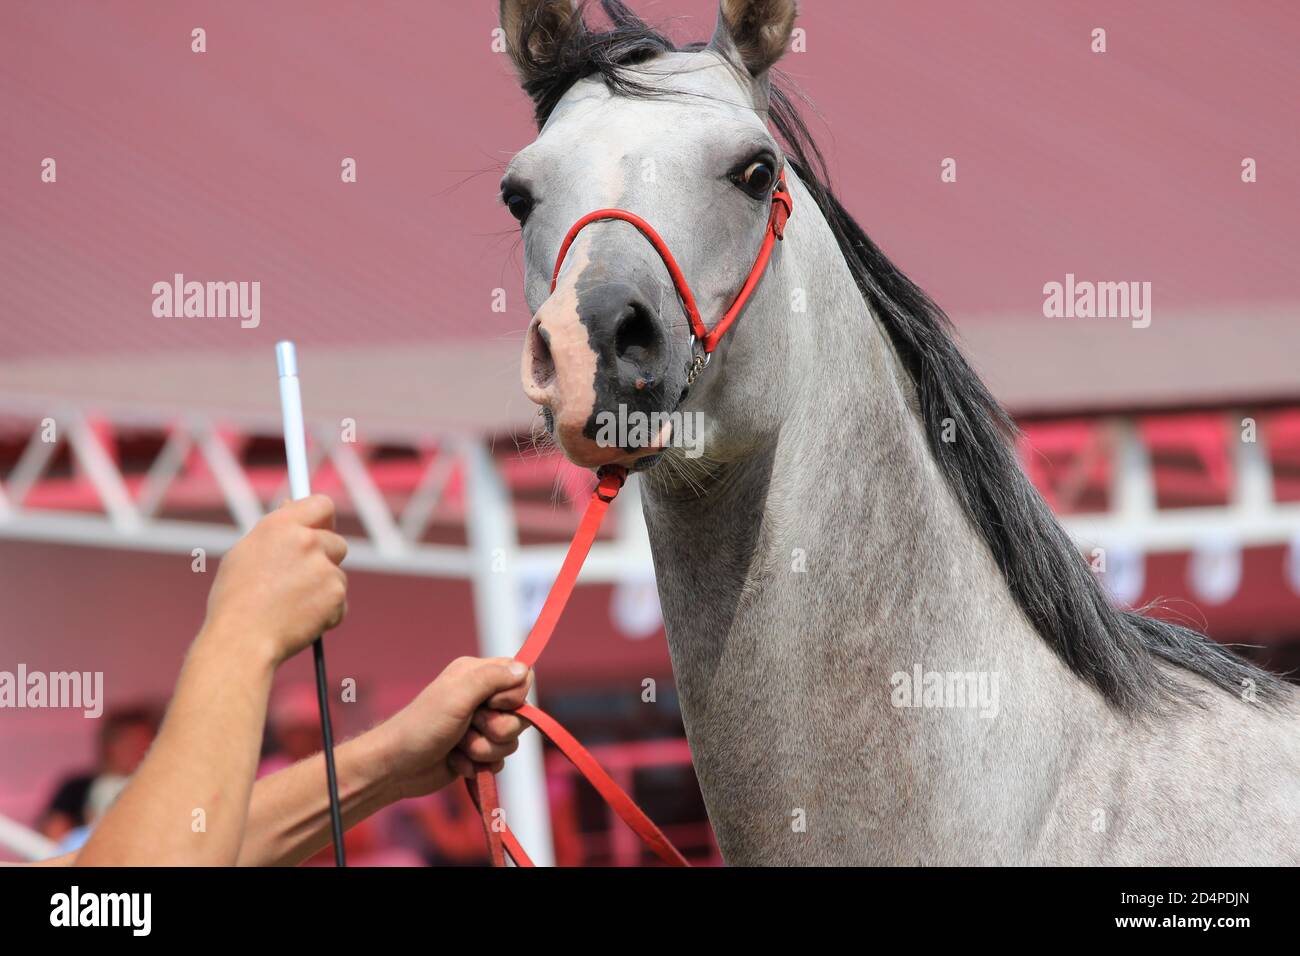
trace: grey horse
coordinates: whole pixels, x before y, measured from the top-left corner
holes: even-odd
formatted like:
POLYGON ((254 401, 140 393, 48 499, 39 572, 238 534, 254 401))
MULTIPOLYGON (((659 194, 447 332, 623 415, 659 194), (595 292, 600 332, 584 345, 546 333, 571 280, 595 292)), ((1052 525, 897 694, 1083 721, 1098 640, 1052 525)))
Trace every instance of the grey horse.
POLYGON ((1020 468, 1008 441, 1013 426, 955 347, 942 312, 885 258, 827 187, 823 163, 789 97, 768 73, 788 46, 796 16, 794 0, 723 0, 713 39, 678 50, 617 0, 603 0, 608 27, 595 30, 570 0, 501 0, 501 27, 541 131, 511 162, 502 183, 503 202, 522 224, 530 323, 523 357, 522 382, 564 455, 586 467, 618 462, 638 472, 675 676, 697 775, 724 858, 732 864, 1236 864, 1300 862, 1300 723, 1296 690, 1193 631, 1113 604, 1020 468), (551 272, 563 235, 581 215, 603 206, 631 210, 655 226, 685 273, 706 323, 726 310, 754 259, 766 224, 774 179, 785 170, 794 212, 758 289, 697 380, 687 381, 699 351, 664 265, 643 236, 625 222, 600 222, 581 231, 551 292, 551 272), (698 458, 673 445, 670 424, 636 446, 598 441, 598 417, 617 408, 644 414, 690 413, 704 422, 698 458))

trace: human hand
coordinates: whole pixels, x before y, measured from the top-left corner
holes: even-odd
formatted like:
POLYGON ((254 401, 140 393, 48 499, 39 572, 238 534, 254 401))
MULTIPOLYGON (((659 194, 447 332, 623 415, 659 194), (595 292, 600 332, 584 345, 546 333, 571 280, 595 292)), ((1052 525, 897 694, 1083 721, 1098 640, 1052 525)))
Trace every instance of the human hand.
POLYGON ((389 763, 388 770, 402 798, 423 795, 443 787, 458 775, 471 777, 476 761, 500 771, 505 757, 517 749, 517 738, 530 723, 512 712, 524 703, 532 684, 532 671, 520 663, 506 658, 481 658, 463 657, 455 660, 408 705, 374 732, 382 734, 389 763))
POLYGON ((246 643, 276 666, 311 643, 320 633, 338 625, 346 613, 346 576, 339 566, 348 551, 345 540, 334 532, 335 509, 332 501, 324 495, 314 495, 287 504, 264 517, 223 557, 209 596, 205 631, 221 632, 223 639, 246 643))

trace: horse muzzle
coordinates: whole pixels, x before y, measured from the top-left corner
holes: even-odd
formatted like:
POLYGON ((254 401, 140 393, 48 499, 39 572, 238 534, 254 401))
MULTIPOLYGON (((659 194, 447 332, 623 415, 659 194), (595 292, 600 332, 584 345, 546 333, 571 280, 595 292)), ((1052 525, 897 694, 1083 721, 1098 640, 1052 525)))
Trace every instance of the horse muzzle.
POLYGON ((689 284, 663 238, 647 221, 624 209, 600 209, 582 216, 566 233, 555 260, 550 296, 530 322, 521 363, 524 393, 548 413, 548 422, 561 448, 574 463, 589 468, 614 463, 629 465, 663 450, 670 438, 670 427, 640 428, 637 441, 627 441, 628 431, 616 428, 617 440, 611 441, 601 417, 612 416, 620 423, 674 411, 724 335, 739 317, 767 268, 774 244, 782 238, 792 202, 783 170, 771 195, 769 216, 760 249, 730 306, 710 330, 705 326, 689 284), (689 348, 675 359, 669 327, 659 309, 668 291, 643 249, 647 243, 662 264, 691 332, 689 348), (602 262, 592 260, 593 236, 579 246, 578 235, 594 225, 609 231, 602 262), (640 248, 623 246, 629 224, 640 248))
POLYGON ((522 357, 521 380, 526 396, 546 411, 549 426, 562 450, 576 465, 594 467, 615 462, 630 465, 640 458, 663 451, 658 431, 642 430, 636 438, 628 430, 603 426, 653 417, 674 407, 685 382, 685 343, 672 343, 668 321, 658 308, 671 294, 639 247, 626 242, 627 237, 610 234, 601 245, 602 262, 589 259, 590 243, 574 251, 569 266, 529 324, 522 357))

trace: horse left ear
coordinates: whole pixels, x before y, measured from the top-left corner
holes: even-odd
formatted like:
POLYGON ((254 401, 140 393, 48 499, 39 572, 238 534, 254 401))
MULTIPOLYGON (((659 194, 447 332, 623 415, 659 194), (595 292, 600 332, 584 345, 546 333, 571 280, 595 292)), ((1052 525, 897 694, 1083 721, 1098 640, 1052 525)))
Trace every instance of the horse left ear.
POLYGON ((499 18, 509 53, 525 89, 532 95, 530 84, 544 79, 552 72, 555 61, 555 51, 563 46, 563 40, 571 33, 585 29, 580 9, 575 4, 574 0, 499 0, 499 18))
POLYGON ((780 59, 789 45, 797 13, 797 0, 721 0, 717 27, 709 46, 741 65, 755 78, 761 77, 780 59))

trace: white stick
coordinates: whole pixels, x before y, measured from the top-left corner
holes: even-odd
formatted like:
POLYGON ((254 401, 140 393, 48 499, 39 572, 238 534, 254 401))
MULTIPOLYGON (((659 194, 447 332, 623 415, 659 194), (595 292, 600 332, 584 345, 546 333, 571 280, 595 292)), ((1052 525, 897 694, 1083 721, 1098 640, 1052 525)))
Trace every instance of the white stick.
MULTIPOLYGON (((310 496, 310 478, 306 449, 305 429, 295 346, 291 341, 282 341, 276 344, 276 352, 286 456, 291 496, 296 500, 310 496)), ((326 772, 332 836, 337 867, 346 866, 341 810, 334 754, 333 734, 328 703, 328 685, 322 640, 318 637, 313 643, 313 657, 326 772)))
POLYGON ((294 501, 311 495, 302 403, 295 346, 292 341, 282 341, 276 344, 276 353, 283 424, 290 492, 294 501))
POLYGON ((47 859, 57 855, 58 845, 40 834, 4 816, 0 816, 0 845, 18 854, 27 861, 35 861, 47 859))

